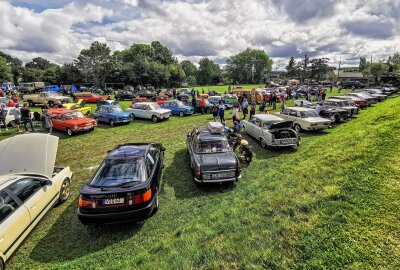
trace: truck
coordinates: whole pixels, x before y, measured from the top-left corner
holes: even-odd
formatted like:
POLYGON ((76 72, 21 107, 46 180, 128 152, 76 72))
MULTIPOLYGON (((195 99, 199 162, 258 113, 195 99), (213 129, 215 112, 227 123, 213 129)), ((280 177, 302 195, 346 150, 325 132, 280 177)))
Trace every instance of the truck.
POLYGON ((33 107, 37 104, 48 104, 50 108, 51 107, 60 102, 63 103, 68 103, 70 102, 70 98, 65 96, 60 95, 55 92, 42 92, 38 94, 32 94, 24 95, 23 100, 24 102, 28 102, 29 103, 29 107, 33 107))
POLYGON ((38 90, 43 88, 45 86, 44 82, 28 82, 26 83, 21 83, 19 86, 19 91, 23 93, 29 93, 34 92, 38 90))

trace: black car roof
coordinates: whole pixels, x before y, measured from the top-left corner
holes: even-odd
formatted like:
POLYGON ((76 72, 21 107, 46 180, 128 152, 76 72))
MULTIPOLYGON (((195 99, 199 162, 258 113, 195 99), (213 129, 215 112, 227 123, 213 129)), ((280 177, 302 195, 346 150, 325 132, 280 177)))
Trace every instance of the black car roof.
POLYGON ((125 144, 127 145, 122 145, 118 146, 109 152, 107 159, 126 158, 140 157, 144 157, 146 154, 151 144, 125 144))
POLYGON ((198 129, 200 134, 199 139, 199 140, 204 141, 212 141, 216 139, 221 140, 226 140, 226 138, 223 134, 219 133, 211 133, 207 128, 203 127, 198 129))

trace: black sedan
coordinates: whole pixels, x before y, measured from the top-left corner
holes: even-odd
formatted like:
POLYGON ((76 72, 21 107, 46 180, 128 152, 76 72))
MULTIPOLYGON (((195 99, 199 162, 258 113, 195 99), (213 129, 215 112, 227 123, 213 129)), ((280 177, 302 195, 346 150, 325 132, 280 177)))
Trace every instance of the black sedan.
POLYGON ((115 99, 120 100, 131 100, 136 97, 134 93, 130 91, 124 90, 119 90, 115 95, 115 99))
POLYGON ((236 155, 230 147, 227 139, 223 132, 215 132, 207 128, 194 128, 187 136, 187 145, 190 157, 190 163, 193 173, 195 182, 200 183, 216 183, 237 181, 241 176, 241 165, 236 155))
POLYGON ((110 152, 99 167, 92 179, 80 189, 79 205, 77 211, 78 219, 84 224, 97 224, 144 220, 157 212, 159 205, 159 190, 162 171, 164 164, 164 153, 165 149, 161 144, 127 144, 118 146, 110 152))

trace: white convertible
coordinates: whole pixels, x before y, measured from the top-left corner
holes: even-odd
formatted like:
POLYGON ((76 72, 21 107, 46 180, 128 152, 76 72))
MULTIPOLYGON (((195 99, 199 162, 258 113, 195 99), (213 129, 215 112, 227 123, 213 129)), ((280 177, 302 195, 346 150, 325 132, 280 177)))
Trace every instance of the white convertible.
POLYGON ((282 113, 275 113, 280 117, 288 121, 293 121, 293 125, 294 129, 298 132, 301 130, 314 130, 312 131, 322 130, 331 127, 331 121, 327 119, 320 117, 319 116, 315 109, 300 107, 286 107, 282 113))
POLYGON ((132 119, 137 118, 151 119, 152 121, 156 123, 160 120, 168 120, 171 114, 171 110, 161 108, 157 103, 153 102, 137 102, 139 103, 135 103, 131 109, 126 110, 126 112, 130 114, 132 118, 132 119))
POLYGON ((35 226, 52 207, 67 200, 70 194, 70 185, 72 174, 69 167, 54 167, 56 157, 58 142, 58 137, 45 134, 39 134, 35 133, 16 136, 0 141, 0 178, 0 270, 4 269, 4 264, 35 226))
POLYGON ((245 132, 257 140, 259 140, 263 148, 264 147, 289 147, 298 146, 299 144, 300 137, 297 132, 292 129, 293 121, 286 121, 278 116, 267 114, 255 114, 249 122, 245 120, 242 122, 244 127, 245 132))

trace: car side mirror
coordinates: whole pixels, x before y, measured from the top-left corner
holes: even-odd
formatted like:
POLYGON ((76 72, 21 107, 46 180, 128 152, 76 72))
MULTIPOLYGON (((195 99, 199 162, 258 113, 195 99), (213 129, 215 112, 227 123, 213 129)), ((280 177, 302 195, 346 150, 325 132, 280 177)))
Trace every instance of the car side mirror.
POLYGON ((52 186, 52 181, 50 180, 41 180, 41 182, 40 182, 42 186, 52 186))

